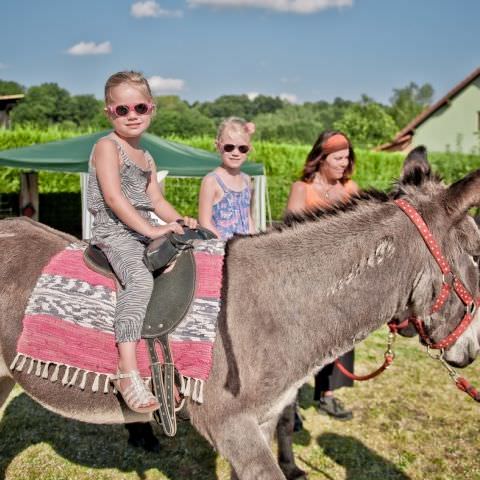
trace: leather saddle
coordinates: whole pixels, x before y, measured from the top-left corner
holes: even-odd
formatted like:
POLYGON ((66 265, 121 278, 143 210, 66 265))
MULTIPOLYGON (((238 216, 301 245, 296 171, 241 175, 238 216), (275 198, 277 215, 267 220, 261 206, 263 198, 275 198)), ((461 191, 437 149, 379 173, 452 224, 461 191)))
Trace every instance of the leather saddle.
MULTIPOLYGON (((176 432, 176 414, 174 389, 175 379, 180 383, 181 376, 175 369, 168 336, 185 317, 193 300, 196 282, 195 263, 193 252, 193 241, 197 239, 204 240, 217 237, 211 232, 203 228, 195 229, 185 229, 184 236, 171 233, 153 240, 145 249, 144 262, 154 277, 154 286, 142 329, 142 338, 146 339, 151 363, 152 379, 155 394, 160 405, 160 409, 154 412, 154 418, 162 427, 166 436, 174 436, 176 432), (156 348, 157 343, 162 351, 163 363, 159 361, 156 348), (164 270, 175 261, 172 270, 164 270)), ((87 266, 97 272, 112 278, 117 278, 101 248, 90 244, 84 251, 84 260, 87 266)))

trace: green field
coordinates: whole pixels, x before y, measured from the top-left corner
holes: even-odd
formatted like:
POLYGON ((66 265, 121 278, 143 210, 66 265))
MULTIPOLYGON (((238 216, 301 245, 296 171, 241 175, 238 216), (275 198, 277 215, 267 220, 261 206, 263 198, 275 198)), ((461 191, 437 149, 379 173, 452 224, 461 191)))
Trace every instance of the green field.
MULTIPOLYGON (((305 430, 294 435, 295 453, 299 465, 308 472, 311 480, 480 480, 479 431, 480 406, 455 387, 442 367, 426 355, 416 340, 400 338, 397 342, 397 357, 392 367, 375 380, 355 384, 354 388, 339 390, 338 396, 354 411, 354 420, 341 422, 316 413, 312 400, 313 388, 309 383, 301 391, 301 411, 304 418, 305 430)), ((181 424, 178 435, 173 439, 160 437, 162 452, 158 454, 148 454, 127 445, 127 432, 122 426, 98 426, 65 419, 44 409, 29 399, 18 386, 0 412, 0 477, 9 480, 108 480, 228 480, 229 467, 188 424, 181 424)), ((373 334, 357 348, 356 373, 364 373, 381 364, 385 347, 386 327, 373 334)), ((480 385, 480 369, 474 364, 463 372, 473 384, 480 385)))

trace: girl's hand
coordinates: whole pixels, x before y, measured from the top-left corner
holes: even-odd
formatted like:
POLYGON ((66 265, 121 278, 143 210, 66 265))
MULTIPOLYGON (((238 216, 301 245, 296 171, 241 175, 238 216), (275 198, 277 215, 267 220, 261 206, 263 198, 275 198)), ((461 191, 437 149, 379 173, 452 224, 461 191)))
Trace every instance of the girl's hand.
POLYGON ((185 216, 183 219, 184 225, 192 229, 194 229, 198 227, 198 222, 196 219, 185 216))
POLYGON ((176 222, 173 222, 168 224, 160 226, 152 226, 150 232, 148 236, 153 239, 154 239, 171 232, 183 235, 184 231, 182 226, 176 222))

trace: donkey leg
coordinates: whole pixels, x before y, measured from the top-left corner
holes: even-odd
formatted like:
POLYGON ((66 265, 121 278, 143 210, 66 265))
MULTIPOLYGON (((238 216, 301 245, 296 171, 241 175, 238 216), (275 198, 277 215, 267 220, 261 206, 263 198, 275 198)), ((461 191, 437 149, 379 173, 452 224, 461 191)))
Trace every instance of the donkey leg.
POLYGON ((285 480, 285 477, 279 467, 267 441, 255 418, 245 415, 238 415, 227 419, 218 419, 218 423, 214 426, 209 426, 215 445, 220 453, 229 461, 233 469, 232 479, 249 480, 285 480))
POLYGON ((0 348, 0 407, 3 405, 13 388, 16 383, 10 375, 9 369, 5 362, 5 361, 0 348))
POLYGON ((3 405, 13 388, 15 384, 15 382, 12 378, 8 377, 0 377, 0 408, 3 405))
POLYGON ((294 423, 295 403, 286 406, 279 419, 277 427, 278 457, 278 461, 281 469, 288 480, 297 480, 306 478, 306 473, 295 464, 295 460, 293 452, 293 435, 294 423))
POLYGON ((160 453, 160 444, 158 439, 155 435, 150 423, 134 422, 136 423, 126 423, 125 427, 129 433, 128 444, 134 447, 141 448, 148 452, 156 453, 160 453))

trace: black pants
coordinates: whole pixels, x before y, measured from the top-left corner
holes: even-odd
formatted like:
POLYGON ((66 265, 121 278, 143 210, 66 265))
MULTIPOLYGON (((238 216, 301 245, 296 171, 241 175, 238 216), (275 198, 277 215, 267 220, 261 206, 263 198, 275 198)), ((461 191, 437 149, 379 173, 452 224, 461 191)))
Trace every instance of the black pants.
MULTIPOLYGON (((315 376, 315 381, 314 400, 319 400, 322 392, 328 391, 332 391, 341 387, 349 387, 353 386, 353 381, 344 375, 335 365, 335 363, 330 363, 322 368, 315 376)), ((338 359, 341 363, 348 371, 353 372, 354 366, 354 350, 350 350, 338 359)))

